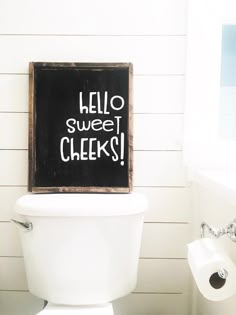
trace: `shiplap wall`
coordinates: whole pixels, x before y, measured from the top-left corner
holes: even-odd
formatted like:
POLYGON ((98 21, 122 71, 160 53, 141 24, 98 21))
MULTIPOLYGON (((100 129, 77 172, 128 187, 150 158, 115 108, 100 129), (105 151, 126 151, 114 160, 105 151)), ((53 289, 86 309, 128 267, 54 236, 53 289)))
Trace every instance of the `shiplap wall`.
POLYGON ((182 163, 182 135, 184 103, 184 86, 187 0, 148 0, 144 1, 82 0, 41 1, 21 0, 0 0, 0 169, 0 315, 33 315, 42 308, 42 301, 28 293, 19 238, 15 227, 9 221, 13 214, 14 201, 27 190, 27 131, 28 109, 28 62, 33 61, 104 62, 133 62, 134 69, 134 190, 146 193, 150 202, 150 209, 146 216, 145 221, 137 287, 133 294, 114 302, 115 315, 153 315, 157 314, 174 315, 189 315, 188 304, 188 268, 186 264, 186 244, 189 239, 189 223, 191 219, 188 190, 185 173, 182 163))

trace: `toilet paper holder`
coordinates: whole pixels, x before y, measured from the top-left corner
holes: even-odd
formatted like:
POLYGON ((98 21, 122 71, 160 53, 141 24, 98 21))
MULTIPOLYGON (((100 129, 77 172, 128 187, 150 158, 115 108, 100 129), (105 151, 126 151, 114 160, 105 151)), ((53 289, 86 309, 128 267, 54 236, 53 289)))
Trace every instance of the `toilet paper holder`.
MULTIPOLYGON (((208 224, 208 223, 203 221, 201 224, 200 230, 201 238, 204 238, 205 236, 206 228, 208 232, 208 233, 215 237, 215 238, 219 238, 224 235, 226 235, 234 242, 236 242, 236 219, 235 219, 232 221, 224 227, 220 227, 218 228, 208 224)), ((226 279, 228 276, 228 271, 223 268, 218 271, 218 276, 223 279, 226 279)))
POLYGON ((235 219, 232 221, 224 227, 220 227, 218 228, 211 225, 203 221, 201 224, 201 228, 200 230, 201 234, 201 238, 204 238, 206 229, 207 229, 208 233, 209 233, 216 238, 218 238, 224 235, 226 235, 234 242, 236 242, 236 219, 235 219))

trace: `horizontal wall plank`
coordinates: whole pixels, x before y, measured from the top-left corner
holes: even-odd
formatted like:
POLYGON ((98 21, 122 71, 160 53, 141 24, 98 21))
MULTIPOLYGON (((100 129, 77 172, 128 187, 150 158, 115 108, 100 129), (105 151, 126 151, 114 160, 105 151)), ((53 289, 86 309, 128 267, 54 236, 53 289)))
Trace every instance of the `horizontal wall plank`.
MULTIPOLYGON (((134 86, 133 90, 134 96, 134 113, 183 113, 184 97, 184 76, 177 76, 167 75, 165 76, 134 76, 134 86)), ((22 75, 6 74, 4 75, 0 75, 0 112, 28 112, 28 74, 22 75)))
POLYGON ((0 62, 0 73, 28 73, 28 69, 29 61, 42 61, 81 62, 132 62, 134 65, 134 74, 183 74, 185 69, 185 38, 177 36, 165 37, 156 36, 152 37, 142 36, 122 36, 116 37, 108 36, 104 37, 94 36, 71 37, 51 36, 50 37, 44 36, 0 36, 1 57, 0 62))
MULTIPOLYGON (((182 157, 181 152, 149 151, 134 151, 134 186, 185 186, 186 182, 186 177, 185 170, 182 164, 182 157)), ((0 185, 4 186, 9 185, 17 185, 15 186, 27 185, 28 153, 27 151, 17 150, 0 150, 0 185)))
MULTIPOLYGON (((134 191, 138 192, 143 193, 147 196, 149 204, 148 210, 145 214, 145 222, 190 222, 191 220, 190 190, 190 188, 156 187, 135 187, 134 191)), ((23 195, 27 193, 27 187, 0 187, 0 221, 8 221, 12 218, 13 214, 13 210, 16 199, 23 195)))
POLYGON ((157 114, 153 115, 146 115, 141 114, 137 115, 134 115, 134 150, 182 150, 183 124, 183 119, 182 115, 175 115, 171 114, 165 115, 157 114))
POLYGON ((134 112, 137 113, 183 113, 184 109, 184 86, 185 80, 183 76, 134 76, 134 112))
POLYGON ((134 154, 134 186, 186 186, 186 174, 184 166, 183 168, 182 156, 181 152, 162 152, 136 151, 134 154))
POLYGON ((10 33, 15 34, 110 34, 114 35, 127 34, 181 34, 185 33, 186 25, 186 10, 187 0, 146 0, 145 5, 141 2, 134 3, 125 0, 115 1, 104 0, 96 1, 71 0, 68 2, 60 2, 53 0, 49 2, 45 0, 41 0, 40 3, 27 0, 21 1, 21 4, 13 0, 2 0, 0 13, 1 25, 1 34, 8 34, 10 33))
POLYGON ((9 256, 7 257, 14 256, 22 256, 22 250, 20 240, 20 234, 15 224, 13 223, 1 223, 0 221, 0 256, 9 256))
POLYGON ((27 112, 28 110, 28 91, 29 89, 28 84, 28 80, 29 76, 27 75, 0 75, 0 112, 27 112))
POLYGON ((14 214, 14 205, 17 199, 21 196, 27 193, 27 188, 25 187, 0 187, 0 201, 1 199, 0 206, 0 221, 10 221, 14 214))
POLYGON ((28 149, 28 114, 22 113, 0 113, 0 149, 28 149))
POLYGON ((191 222, 191 217, 192 211, 190 203, 190 188, 158 187, 135 187, 134 191, 141 193, 143 193, 147 196, 149 204, 148 210, 145 214, 145 222, 191 222))
MULTIPOLYGON (((147 196, 149 204, 149 208, 145 215, 145 222, 190 222, 191 220, 190 190, 190 188, 156 187, 135 187, 134 191, 138 192, 143 193, 147 196)), ((26 187, 0 187, 0 221, 8 221, 12 218, 13 214, 13 210, 16 199, 28 192, 26 187)))
MULTIPOLYGON (((140 259, 139 266, 137 286, 136 287, 135 292, 170 293, 182 293, 187 291, 189 271, 185 260, 151 259, 140 259)), ((24 258, 8 257, 0 257, 0 290, 28 290, 25 271, 24 262, 24 258)))
MULTIPOLYGON (((149 208, 145 215, 145 222, 190 222, 191 218, 190 197, 190 193, 189 188, 157 187, 135 187, 134 191, 138 192, 143 193, 147 196, 149 204, 149 208)), ((28 192, 26 187, 0 187, 0 221, 9 221, 12 217, 14 204, 17 198, 28 192)))
POLYGON ((141 259, 139 263, 138 281, 135 292, 163 293, 162 292, 176 293, 180 293, 187 292, 188 286, 188 281, 189 271, 186 260, 182 260, 150 259, 141 259))
POLYGON ((117 315, 154 315, 158 314, 163 315, 189 315, 188 308, 188 296, 185 294, 131 294, 127 296, 117 300, 113 302, 114 313, 117 315))
MULTIPOLYGON (((186 258, 186 245, 189 240, 190 228, 188 224, 168 224, 148 223, 144 223, 143 236, 141 250, 141 254, 140 254, 142 258, 186 258), (165 246, 163 246, 163 238, 165 241, 165 246)), ((15 227, 14 223, 0 222, 0 256, 22 256, 22 251, 20 241, 20 236, 16 226, 15 227)))
POLYGON ((13 212, 14 210, 14 206, 15 202, 18 198, 28 192, 26 187, 0 187, 0 201, 1 199, 0 206, 0 221, 10 221, 14 214, 13 212))
POLYGON ((24 266, 23 258, 1 257, 0 258, 0 290, 28 290, 24 266))
POLYGON ((150 258, 154 257, 162 258, 160 257, 169 258, 185 258, 187 253, 186 251, 187 249, 186 245, 190 240, 190 228, 189 224, 169 224, 147 223, 144 224, 142 241, 141 250, 141 257, 145 257, 150 258))
POLYGON ((5 291, 1 291, 0 294, 0 311, 1 315, 30 315, 37 314, 43 309, 44 301, 40 299, 28 292, 21 292, 11 291, 13 292, 5 291))
POLYGON ((0 185, 2 186, 6 186, 10 185, 15 186, 27 185, 27 179, 28 157, 28 152, 19 150, 17 151, 0 150, 0 185))
MULTIPOLYGON (((181 294, 131 294, 127 296, 117 300, 113 302, 114 313, 117 315, 145 315, 149 314, 182 315, 188 315, 187 308, 188 303, 187 299, 187 295, 181 294)), ((42 311, 44 301, 34 296, 28 292, 17 292, 1 291, 0 294, 1 315, 28 315, 37 314, 41 309, 42 311)))
MULTIPOLYGON (((134 150, 180 150, 182 147, 182 139, 183 119, 182 115, 174 115, 170 114, 166 115, 152 115, 138 114, 134 116, 134 150)), ((24 113, 0 113, 0 149, 28 149, 28 114, 24 113)))

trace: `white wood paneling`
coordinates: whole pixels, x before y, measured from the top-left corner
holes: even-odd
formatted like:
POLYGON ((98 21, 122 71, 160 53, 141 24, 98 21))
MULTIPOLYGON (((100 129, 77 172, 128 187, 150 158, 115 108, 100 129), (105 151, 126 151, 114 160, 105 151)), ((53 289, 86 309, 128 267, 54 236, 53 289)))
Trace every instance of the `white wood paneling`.
POLYGON ((134 117, 134 150, 180 150, 182 149, 183 123, 183 119, 182 115, 176 115, 170 114, 166 115, 156 114, 135 114, 134 117))
POLYGON ((132 62, 134 65, 134 74, 183 74, 185 67, 185 38, 177 36, 169 36, 165 37, 159 36, 120 36, 116 37, 112 36, 107 36, 103 37, 97 36, 74 36, 70 37, 54 36, 0 36, 1 57, 0 62, 0 73, 28 73, 28 67, 29 61, 45 61, 86 62, 132 62))
MULTIPOLYGON (((145 222, 189 222, 191 221, 190 188, 156 187, 135 187, 134 191, 138 192, 143 193, 147 196, 149 204, 149 208, 145 215, 145 222)), ((0 187, 0 221, 8 221, 13 217, 13 212, 14 204, 17 198, 18 198, 27 192, 27 187, 0 187)))
MULTIPOLYGON (((131 294, 123 298, 117 300, 113 302, 113 306, 115 315, 145 315, 149 314, 151 315, 155 314, 176 315, 190 315, 187 311, 187 306, 188 302, 186 294, 131 294)), ((36 314, 42 310, 43 306, 43 300, 39 299, 28 292, 4 291, 0 291, 0 309, 1 315, 32 315, 36 314)))
POLYGON ((122 0, 118 1, 104 0, 97 1, 91 0, 87 1, 79 0, 59 1, 53 0, 49 1, 45 0, 41 0, 40 3, 28 0, 19 1, 9 0, 2 0, 0 13, 1 29, 1 34, 78 34, 110 34, 114 35, 127 34, 141 34, 145 35, 156 34, 181 34, 185 33, 186 23, 186 10, 187 0, 146 0, 145 5, 141 2, 137 2, 122 0))
POLYGON ((189 315, 188 308, 188 299, 187 295, 183 294, 131 294, 113 302, 114 311, 115 315, 159 315, 189 315))
POLYGON ((27 192, 27 188, 25 187, 0 187, 0 221, 8 221, 13 217, 14 213, 13 214, 14 209, 14 205, 16 200, 21 196, 27 192))
MULTIPOLYGON (((137 287, 136 292, 114 302, 115 315, 188 315, 188 269, 185 258, 185 248, 189 238, 189 227, 187 223, 191 221, 188 189, 186 185, 185 170, 182 164, 182 120, 184 109, 184 86, 186 31, 186 14, 187 0, 149 0, 145 2, 104 0, 98 2, 93 0, 76 0, 60 1, 2 0, 0 6, 0 45, 1 49, 0 72, 0 221, 9 221, 14 215, 13 210, 16 199, 27 191, 28 155, 27 149, 28 75, 28 65, 30 61, 91 62, 132 62, 134 66, 134 172, 135 191, 147 193, 150 205, 145 220, 137 287)), ((32 296, 29 292, 17 291, 27 289, 23 258, 15 257, 22 255, 20 239, 16 226, 9 222, 0 222, 0 280, 0 315, 34 315, 42 309, 43 301, 32 296), (1 290, 17 290, 11 292, 1 290)))
POLYGON ((158 151, 154 152, 144 151, 135 151, 134 154, 134 186, 186 186, 186 177, 185 170, 182 163, 182 156, 181 152, 172 152, 158 151))
POLYGON ((28 157, 28 152, 19 150, 15 151, 4 150, 0 150, 0 185, 5 186, 9 185, 18 186, 23 185, 27 185, 27 179, 28 157))
POLYGON ((137 113, 183 113, 184 109, 184 85, 185 81, 184 76, 135 76, 134 79, 134 112, 137 113))
MULTIPOLYGON (((141 254, 140 254, 142 258, 186 258, 186 245, 189 241, 189 224, 181 224, 145 223, 144 226, 142 243, 141 250, 141 254), (165 241, 165 246, 163 246, 163 238, 165 241)), ((20 236, 18 232, 17 228, 14 224, 10 222, 0 223, 0 256, 21 256, 22 254, 21 246, 20 241, 20 236)))
MULTIPOLYGON (((165 259, 140 259, 139 263, 138 280, 135 292, 145 293, 143 292, 152 293, 179 293, 186 292, 188 283, 188 269, 186 260, 165 259)), ((0 257, 0 290, 28 290, 23 258, 19 257, 0 257)))
POLYGON ((28 290, 24 266, 23 258, 9 257, 0 257, 0 290, 28 290))
POLYGON ((191 220, 190 190, 190 188, 151 187, 135 187, 134 191, 138 192, 143 193, 147 196, 149 204, 148 210, 145 214, 145 222, 190 222, 191 220))
POLYGON ((0 221, 0 256, 9 256, 7 257, 14 256, 22 256, 22 252, 20 240, 20 235, 18 230, 14 223, 1 223, 0 221))
POLYGON ((44 301, 34 296, 28 292, 21 292, 11 291, 13 292, 5 291, 1 291, 0 294, 0 314, 3 315, 33 315, 37 314, 43 309, 44 301))
POLYGON ((190 241, 189 236, 189 224, 167 224, 148 223, 144 224, 142 241, 141 250, 141 257, 145 257, 150 258, 154 257, 175 258, 185 258, 187 249, 186 244, 190 241))
POLYGON ((155 292, 160 293, 166 292, 173 293, 182 293, 187 291, 188 285, 188 268, 186 260, 177 260, 155 259, 141 259, 139 263, 138 281, 136 287, 135 292, 147 292, 151 293, 155 292))
POLYGON ((24 113, 0 113, 0 149, 28 149, 28 114, 24 113))
POLYGON ((0 112, 27 112, 28 110, 28 75, 0 75, 0 112))

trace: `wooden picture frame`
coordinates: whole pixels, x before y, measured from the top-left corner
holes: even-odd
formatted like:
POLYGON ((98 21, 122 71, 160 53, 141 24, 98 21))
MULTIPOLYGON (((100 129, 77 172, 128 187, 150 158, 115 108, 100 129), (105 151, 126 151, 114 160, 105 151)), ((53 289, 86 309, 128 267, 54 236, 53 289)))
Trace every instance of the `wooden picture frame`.
POLYGON ((100 193, 128 193, 132 191, 133 183, 133 99, 132 94, 133 86, 133 68, 131 63, 58 63, 30 62, 29 67, 29 167, 28 190, 34 193, 83 192, 100 193))

